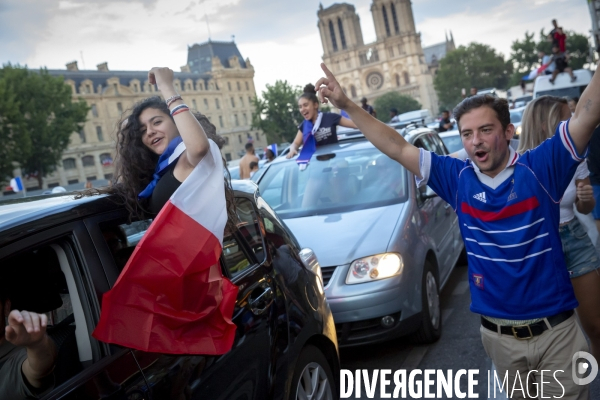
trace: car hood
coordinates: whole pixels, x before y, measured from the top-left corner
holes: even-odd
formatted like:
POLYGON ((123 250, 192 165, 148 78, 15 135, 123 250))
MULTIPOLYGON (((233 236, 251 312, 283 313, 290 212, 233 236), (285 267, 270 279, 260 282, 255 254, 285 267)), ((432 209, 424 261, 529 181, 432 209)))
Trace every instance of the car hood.
POLYGON ((284 219, 286 224, 298 240, 302 247, 308 247, 315 251, 321 266, 335 266, 347 264, 358 258, 376 254, 386 252, 397 222, 407 203, 401 203, 389 206, 353 211, 352 212, 284 219))

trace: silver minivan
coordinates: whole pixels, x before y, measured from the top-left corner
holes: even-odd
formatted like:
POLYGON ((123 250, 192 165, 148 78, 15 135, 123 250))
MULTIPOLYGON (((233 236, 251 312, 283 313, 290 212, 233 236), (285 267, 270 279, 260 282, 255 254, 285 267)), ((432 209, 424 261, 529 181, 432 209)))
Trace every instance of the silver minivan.
MULTIPOLYGON (((427 188, 418 189, 411 173, 379 151, 357 131, 340 134, 340 143, 318 147, 306 170, 301 171, 294 159, 278 158, 269 165, 258 181, 261 195, 285 222, 303 246, 313 248, 321 266, 325 293, 333 313, 340 346, 348 346, 377 342, 411 334, 418 342, 433 342, 441 335, 441 310, 438 293, 446 281, 463 250, 456 214, 449 205, 427 188)), ((440 154, 448 154, 444 144, 432 129, 414 128, 408 132, 400 131, 409 142, 440 154)))

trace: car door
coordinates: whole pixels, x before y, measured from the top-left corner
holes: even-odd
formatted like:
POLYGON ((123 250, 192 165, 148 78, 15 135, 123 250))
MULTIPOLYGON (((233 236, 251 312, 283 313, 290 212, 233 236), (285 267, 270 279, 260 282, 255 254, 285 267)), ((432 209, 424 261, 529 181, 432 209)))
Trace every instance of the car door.
MULTIPOLYGON (((43 293, 60 296, 59 308, 44 310, 50 321, 47 333, 56 344, 58 354, 54 370, 56 386, 50 392, 45 394, 44 399, 87 399, 91 398, 138 399, 149 399, 149 391, 142 372, 130 350, 104 344, 90 336, 99 317, 99 295, 108 289, 108 284, 88 233, 83 224, 79 221, 65 224, 31 236, 0 249, 0 269, 6 268, 15 263, 19 263, 19 273, 25 274, 28 285, 23 291, 31 290, 28 300, 43 293), (35 285, 36 277, 44 276, 45 281, 39 287, 35 285), (46 277, 42 269, 49 269, 54 271, 46 277)), ((13 285, 20 285, 18 280, 13 285)))
MULTIPOLYGON (((421 208, 425 218, 425 228, 426 234, 434 241, 440 276, 440 282, 445 281, 446 277, 450 272, 452 255, 451 248, 453 239, 452 230, 452 216, 453 212, 450 205, 438 196, 434 196, 423 201, 421 208)), ((435 144, 430 138, 428 134, 423 134, 415 140, 414 145, 437 154, 441 151, 443 156, 444 150, 435 144)), ((419 192, 423 193, 423 189, 419 192)))
MULTIPOLYGON (((268 398, 273 383, 270 378, 273 374, 271 362, 278 313, 272 310, 277 291, 269 266, 265 262, 266 254, 255 211, 251 201, 247 199, 237 199, 241 223, 233 233, 226 234, 223 241, 223 251, 221 259, 223 271, 239 289, 232 320, 236 325, 236 333, 232 350, 221 356, 187 355, 168 355, 134 351, 135 357, 146 377, 154 399, 173 398, 218 399, 245 399, 268 398)), ((129 238, 140 238, 144 232, 136 232, 127 221, 126 215, 116 218, 90 221, 88 225, 98 244, 98 251, 103 253, 106 260, 105 267, 110 280, 114 281, 118 275, 117 264, 124 265, 117 253, 130 252, 122 247, 114 255, 107 240, 112 237, 106 232, 114 232, 115 225, 128 234, 126 245, 130 247, 129 238)), ((140 230, 147 226, 138 220, 140 230)))

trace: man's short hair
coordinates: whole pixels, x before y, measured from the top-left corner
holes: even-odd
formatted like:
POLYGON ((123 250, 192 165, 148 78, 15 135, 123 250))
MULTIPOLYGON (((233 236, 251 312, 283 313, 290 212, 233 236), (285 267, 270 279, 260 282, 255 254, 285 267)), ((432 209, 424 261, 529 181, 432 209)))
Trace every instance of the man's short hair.
POLYGON ((572 101, 576 104, 578 103, 579 99, 580 98, 576 96, 574 97, 570 97, 569 96, 568 101, 572 101))
POLYGON ((253 148, 253 143, 246 143, 245 148, 247 150, 249 150, 253 148))
POLYGON ((255 168, 256 167, 258 167, 258 163, 256 161, 252 161, 251 163, 250 161, 249 167, 251 170, 255 168))
POLYGON ((442 110, 441 113, 443 114, 444 113, 448 113, 449 115, 449 111, 447 110, 442 110))
POLYGON ((364 97, 362 99, 361 97, 361 102, 366 103, 367 103, 367 99, 368 98, 364 97))
POLYGON ((396 108, 392 108, 391 107, 390 112, 392 112, 396 114, 398 114, 398 110, 396 108))
POLYGON ((485 106, 493 109, 496 113, 498 120, 500 121, 504 131, 510 123, 510 115, 508 103, 506 99, 499 98, 485 94, 483 95, 477 95, 466 98, 454 108, 453 113, 458 125, 460 132, 460 120, 463 115, 475 109, 485 106))

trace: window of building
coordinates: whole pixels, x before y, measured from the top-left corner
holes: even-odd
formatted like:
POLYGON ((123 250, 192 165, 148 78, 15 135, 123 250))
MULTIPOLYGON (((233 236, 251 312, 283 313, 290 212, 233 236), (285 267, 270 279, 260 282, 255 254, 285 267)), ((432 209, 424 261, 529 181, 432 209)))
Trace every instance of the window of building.
POLYGON ((94 157, 90 155, 89 155, 82 157, 82 163, 84 167, 90 167, 95 165, 94 157))
POLYGON ((351 85, 350 88, 352 98, 356 98, 357 96, 356 89, 354 85, 351 85))
POLYGON ((67 181, 68 185, 75 184, 79 183, 78 179, 72 179, 67 181))
POLYGON ((329 24, 330 35, 332 43, 333 51, 338 51, 337 41, 336 39, 334 27, 333 23, 330 19, 329 24))
POLYGON ((118 102, 117 105, 117 109, 119 113, 122 113, 123 111, 122 103, 120 102, 118 102))
POLYGON ((226 161, 230 161, 232 160, 231 153, 225 153, 225 157, 226 161))
POLYGON ((220 109, 220 104, 219 99, 215 99, 215 101, 216 109, 220 109))
POLYGON ((399 32, 399 27, 395 7, 393 3, 390 4, 392 16, 395 32, 397 35, 399 32))
POLYGON ((240 135, 238 135, 239 143, 242 143, 242 136, 240 135))
POLYGON ((91 86, 90 84, 86 84, 85 87, 85 92, 86 94, 90 94, 92 91, 91 86))
POLYGON ((244 112, 243 117, 244 125, 247 125, 248 123, 247 113, 246 115, 244 112))
POLYGON ((260 140, 260 133, 258 132, 256 132, 256 137, 257 141, 260 140))
POLYGON ((204 90, 204 84, 201 80, 201 82, 198 82, 197 85, 198 90, 204 90))
POLYGON ((193 87, 191 83, 189 81, 187 85, 187 90, 192 91, 193 89, 193 87))
POLYGON ((231 102, 232 108, 235 108, 235 101, 233 97, 229 98, 231 99, 231 102))
POLYGON ((404 71, 406 72, 403 72, 403 74, 405 85, 408 85, 410 82, 410 78, 408 72, 404 71))
POLYGON ((252 105, 252 97, 250 96, 248 96, 248 99, 249 105, 252 105))
POLYGON ((113 87, 115 94, 119 94, 118 87, 119 86, 115 83, 114 82, 113 87))
POLYGON ((96 128, 97 138, 99 142, 103 142, 104 140, 103 136, 103 132, 101 126, 96 126, 96 128))
POLYGON ((209 110, 209 104, 207 99, 204 99, 204 103, 206 111, 207 110, 209 110))
POLYGON ((85 178, 87 179, 85 180, 90 181, 94 181, 98 178, 95 176, 89 176, 85 178))
POLYGON ((219 124, 222 129, 224 126, 223 119, 221 115, 219 117, 219 124))
POLYGON ((139 92, 138 84, 137 83, 133 85, 133 90, 135 93, 139 92))
POLYGON ((93 117, 97 117, 99 116, 98 111, 96 104, 92 104, 91 106, 91 110, 93 117))
POLYGON ((399 74, 395 74, 395 78, 396 86, 399 87, 401 86, 400 77, 400 75, 399 74))
POLYGON ((111 173, 107 174, 104 174, 104 179, 108 180, 112 180, 113 178, 113 174, 111 173))
POLYGON ((239 122, 238 115, 236 114, 234 114, 234 118, 235 126, 239 126, 239 122))
POLYGON ((237 88, 238 89, 236 90, 241 91, 241 86, 239 81, 236 82, 237 88))
POLYGON ((243 107, 244 107, 243 97, 241 95, 239 98, 240 102, 240 106, 243 107))
POLYGON ((195 99, 192 100, 192 105, 194 110, 197 110, 197 104, 195 99))
POLYGON ((340 35, 340 39, 342 47, 342 49, 346 49, 347 48, 346 43, 343 25, 341 18, 338 18, 338 27, 340 35))
POLYGON ((388 49, 388 53, 390 58, 394 57, 394 49, 393 47, 389 47, 388 49))
POLYGON ((231 91, 231 83, 229 82, 227 82, 228 90, 231 91))
POLYGON ((86 136, 84 131, 83 129, 78 132, 80 139, 81 143, 86 143, 86 136))
POLYGON ((62 161, 63 165, 63 167, 65 170, 69 170, 76 169, 76 160, 73 158, 67 158, 62 161))
POLYGON ((245 84, 246 90, 251 90, 249 88, 249 84, 246 80, 245 84))
POLYGON ((387 12, 385 6, 382 6, 382 12, 384 20, 385 30, 386 30, 386 34, 388 37, 391 36, 391 33, 388 20, 387 12))
POLYGON ((227 136, 223 136, 225 144, 225 145, 229 145, 229 137, 227 136))

